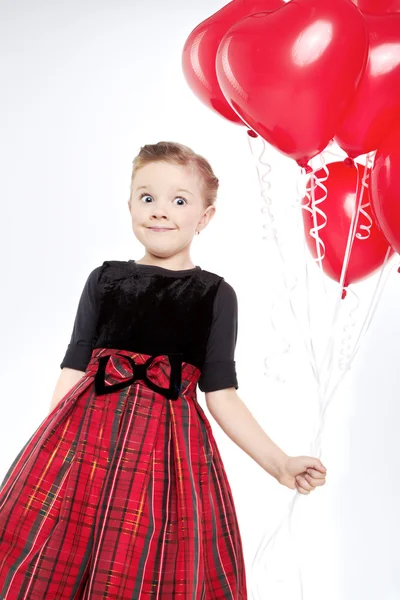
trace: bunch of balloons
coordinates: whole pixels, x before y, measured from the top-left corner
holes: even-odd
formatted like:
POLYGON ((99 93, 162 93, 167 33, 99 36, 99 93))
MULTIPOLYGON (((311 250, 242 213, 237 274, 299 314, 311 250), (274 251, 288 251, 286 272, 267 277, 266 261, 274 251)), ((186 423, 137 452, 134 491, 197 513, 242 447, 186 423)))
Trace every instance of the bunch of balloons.
MULTIPOLYGON (((400 253, 400 44, 400 0, 234 0, 194 28, 184 46, 182 60, 183 72, 190 87, 200 100, 229 121, 244 126, 296 162, 303 170, 312 171, 308 161, 321 154, 334 140, 348 156, 345 162, 331 164, 326 187, 327 222, 320 232, 325 251, 323 269, 326 274, 339 281, 345 253, 349 223, 354 213, 370 225, 363 225, 368 235, 354 235, 345 285, 362 279, 381 267, 388 250, 400 253), (370 181, 356 193, 359 166, 353 161, 359 156, 376 152, 373 168, 365 170, 363 182, 370 181)), ((315 214, 304 212, 305 233, 312 228, 311 217, 315 220, 315 214)), ((309 248, 315 253, 315 241, 309 236, 309 248)), ((317 186, 313 193, 317 201, 322 188, 317 186)))

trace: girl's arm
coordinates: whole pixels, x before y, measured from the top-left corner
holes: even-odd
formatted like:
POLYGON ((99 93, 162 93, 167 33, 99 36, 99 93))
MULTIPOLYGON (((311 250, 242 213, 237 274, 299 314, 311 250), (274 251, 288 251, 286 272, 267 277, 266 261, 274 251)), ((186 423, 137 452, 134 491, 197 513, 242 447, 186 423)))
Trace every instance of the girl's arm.
POLYGON ((98 279, 105 263, 101 266, 94 268, 89 275, 84 286, 79 302, 75 318, 71 339, 64 357, 60 365, 61 372, 56 385, 50 407, 50 412, 55 408, 60 401, 76 384, 86 372, 85 370, 90 360, 92 351, 92 340, 94 333, 99 309, 97 289, 98 279))
POLYGON ((80 370, 64 367, 61 372, 57 381, 53 394, 52 400, 50 406, 50 412, 52 412, 61 399, 71 390, 82 377, 86 372, 80 370))
POLYGON ((213 417, 229 438, 279 482, 285 470, 285 466, 289 457, 286 453, 277 446, 269 437, 238 395, 236 389, 232 387, 226 389, 205 393, 207 407, 213 417))
POLYGON ((236 389, 233 387, 206 393, 206 403, 211 414, 231 440, 235 443, 281 484, 293 489, 297 488, 300 493, 307 494, 318 486, 325 485, 326 469, 318 458, 306 456, 293 457, 289 456, 278 446, 269 437, 237 394, 236 389))
POLYGON ((312 457, 292 457, 287 455, 265 432, 236 392, 238 385, 235 362, 235 349, 238 332, 238 305, 236 293, 232 286, 223 280, 218 289, 215 299, 212 326, 207 343, 206 356, 198 382, 200 390, 205 392, 206 404, 211 414, 231 440, 236 444, 281 484, 293 489, 297 488, 300 493, 307 494, 313 489, 325 483, 326 470, 319 459, 312 457))

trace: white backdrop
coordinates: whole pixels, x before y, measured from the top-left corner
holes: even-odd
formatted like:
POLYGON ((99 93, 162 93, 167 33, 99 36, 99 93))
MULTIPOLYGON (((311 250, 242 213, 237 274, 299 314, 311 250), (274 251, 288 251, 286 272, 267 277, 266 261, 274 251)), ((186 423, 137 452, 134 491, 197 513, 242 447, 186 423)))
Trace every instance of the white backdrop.
MULTIPOLYGON (((316 402, 312 380, 302 368, 289 371, 285 385, 264 377, 263 362, 270 325, 267 308, 274 292, 266 277, 269 255, 262 239, 261 201, 256 173, 243 127, 233 125, 202 105, 185 83, 181 68, 181 50, 191 29, 222 6, 223 1, 150 0, 146 2, 74 0, 67 2, 0 0, 0 67, 2 90, 0 95, 1 225, 1 332, 0 475, 1 479, 19 450, 47 414, 60 365, 68 344, 79 297, 89 272, 105 260, 140 258, 144 251, 132 234, 127 204, 132 161, 142 145, 163 140, 180 141, 207 157, 221 182, 216 216, 191 246, 194 264, 221 275, 235 288, 239 303, 239 330, 236 357, 240 396, 271 437, 290 455, 308 454, 316 402)), ((400 316, 398 309, 400 277, 392 276, 349 377, 329 409, 321 459, 328 468, 328 484, 306 497, 301 497, 294 511, 292 538, 284 534, 268 556, 267 567, 275 573, 261 596, 267 600, 300 600, 294 555, 302 570, 305 600, 399 600, 400 592, 398 558, 400 482, 398 389, 400 373, 397 363, 400 316)), ((231 482, 243 540, 250 597, 251 565, 263 531, 274 530, 294 492, 281 486, 235 445, 208 414, 231 482)), ((295 197, 297 166, 290 160, 271 150, 273 195, 282 202, 295 197)), ((198 390, 198 399, 206 411, 203 394, 198 390)))

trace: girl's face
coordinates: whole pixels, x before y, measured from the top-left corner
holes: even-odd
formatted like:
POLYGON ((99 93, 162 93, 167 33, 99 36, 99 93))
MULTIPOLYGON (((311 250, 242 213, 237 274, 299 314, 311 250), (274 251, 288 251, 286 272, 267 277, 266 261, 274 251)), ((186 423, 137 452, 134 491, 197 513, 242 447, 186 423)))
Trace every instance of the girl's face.
POLYGON ((211 206, 205 210, 199 178, 187 167, 170 163, 165 161, 148 163, 137 171, 133 179, 131 197, 128 204, 132 220, 132 228, 135 235, 150 253, 160 257, 167 257, 180 253, 184 254, 189 251, 190 244, 197 231, 203 229, 206 225, 215 211, 215 207, 211 206), (150 228, 167 228, 167 231, 155 231, 150 228))

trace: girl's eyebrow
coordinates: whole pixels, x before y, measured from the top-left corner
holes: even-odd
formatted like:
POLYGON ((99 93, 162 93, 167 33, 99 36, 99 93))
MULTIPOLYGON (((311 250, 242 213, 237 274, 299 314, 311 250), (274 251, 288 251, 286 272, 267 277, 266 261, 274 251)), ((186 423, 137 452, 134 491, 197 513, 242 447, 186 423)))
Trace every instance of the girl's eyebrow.
MULTIPOLYGON (((137 191, 141 189, 151 189, 151 185, 143 185, 136 188, 136 192, 137 191)), ((193 193, 188 190, 182 189, 177 189, 176 192, 184 192, 193 195, 193 193)))

